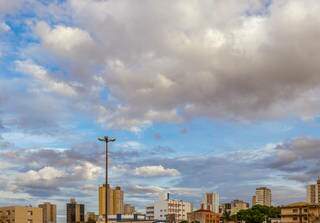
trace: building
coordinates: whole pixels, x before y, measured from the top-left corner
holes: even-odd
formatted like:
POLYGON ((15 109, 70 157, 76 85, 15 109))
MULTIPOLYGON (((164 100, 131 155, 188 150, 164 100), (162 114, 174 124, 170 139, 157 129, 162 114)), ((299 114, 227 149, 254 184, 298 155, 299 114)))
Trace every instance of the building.
POLYGON ((284 206, 281 207, 281 223, 308 223, 319 222, 320 220, 320 205, 310 204, 306 202, 296 202, 298 203, 294 203, 284 206))
POLYGON ((42 209, 40 208, 28 206, 9 206, 7 207, 0 207, 0 223, 42 223, 43 221, 43 216, 42 209))
MULTIPOLYGON (((108 215, 124 214, 124 193, 119 186, 115 187, 114 189, 109 186, 111 185, 108 185, 108 211, 108 215)), ((99 215, 105 215, 105 193, 106 189, 105 184, 99 187, 99 215)))
POLYGON ((133 215, 135 212, 135 207, 133 205, 129 204, 125 204, 124 207, 124 215, 133 215))
POLYGON ((195 211, 193 211, 187 214, 187 221, 191 223, 191 222, 208 223, 219 223, 220 221, 220 215, 217 213, 211 211, 210 209, 206 208, 205 208, 204 204, 202 204, 200 209, 195 211))
POLYGON ((205 207, 209 207, 210 210, 216 213, 219 213, 219 194, 214 192, 210 192, 212 193, 205 193, 204 199, 203 199, 202 203, 205 207))
POLYGON ((225 213, 231 214, 231 203, 224 203, 220 205, 219 206, 219 211, 220 215, 223 215, 225 213))
POLYGON ((157 220, 162 220, 160 221, 166 220, 168 215, 172 216, 173 214, 175 217, 176 222, 179 222, 183 220, 187 220, 187 213, 191 212, 192 210, 192 205, 190 202, 186 202, 181 200, 174 200, 169 198, 169 196, 168 195, 167 199, 161 199, 155 202, 154 203, 154 219, 157 220))
POLYGON ((315 204, 320 204, 320 178, 319 176, 316 184, 312 184, 307 186, 307 199, 306 199, 308 203, 315 204))
POLYGON ((256 189, 255 198, 255 204, 260 205, 262 205, 270 207, 272 203, 272 197, 271 190, 269 188, 265 187, 260 187, 256 189))
POLYGON ((75 199, 70 199, 70 203, 67 203, 66 207, 67 209, 67 223, 83 223, 85 222, 85 218, 84 214, 85 212, 85 208, 84 204, 78 204, 75 199))
POLYGON ((308 185, 307 188, 307 202, 311 204, 315 204, 317 203, 316 200, 316 187, 317 189, 316 185, 308 185))
POLYGON ((254 196, 256 195, 252 196, 252 206, 256 205, 256 196, 254 196))
POLYGON ((150 206, 146 206, 146 219, 149 220, 154 220, 154 205, 148 205, 150 206))
POLYGON ((54 204, 48 203, 50 202, 46 202, 42 204, 37 205, 39 206, 37 207, 42 208, 43 218, 43 223, 56 223, 56 219, 57 215, 56 205, 54 204))
POLYGON ((98 216, 94 213, 96 212, 87 212, 85 216, 85 222, 88 223, 96 223, 97 219, 98 221, 98 216))
MULTIPOLYGON (((119 214, 115 215, 108 215, 108 223, 119 223, 117 222, 126 223, 152 223, 155 221, 146 219, 146 215, 140 214, 126 215, 119 214)), ((105 221, 104 216, 99 216, 99 217, 96 222, 97 223, 105 223, 105 221)))
POLYGON ((249 203, 246 202, 241 200, 233 200, 231 203, 231 207, 230 214, 233 215, 237 214, 240 210, 245 210, 249 208, 249 203))

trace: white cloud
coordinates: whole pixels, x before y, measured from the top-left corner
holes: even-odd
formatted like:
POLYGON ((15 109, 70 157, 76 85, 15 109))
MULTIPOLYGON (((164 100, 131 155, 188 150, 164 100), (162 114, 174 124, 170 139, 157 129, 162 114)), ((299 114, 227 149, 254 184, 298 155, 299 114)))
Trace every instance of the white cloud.
POLYGON ((166 168, 161 165, 157 166, 144 166, 138 167, 134 169, 134 174, 138 176, 150 177, 165 176, 179 176, 180 174, 180 172, 178 170, 169 168, 166 168))
POLYGON ((8 25, 4 22, 0 22, 0 31, 5 32, 9 32, 11 29, 9 25, 8 25))
POLYGON ((50 75, 45 68, 42 67, 36 64, 31 61, 27 60, 28 61, 16 61, 16 68, 18 71, 32 75, 33 78, 41 82, 44 86, 46 88, 50 91, 52 91, 60 94, 66 96, 75 96, 77 93, 74 87, 69 84, 62 81, 58 81, 56 80, 52 77, 50 75))

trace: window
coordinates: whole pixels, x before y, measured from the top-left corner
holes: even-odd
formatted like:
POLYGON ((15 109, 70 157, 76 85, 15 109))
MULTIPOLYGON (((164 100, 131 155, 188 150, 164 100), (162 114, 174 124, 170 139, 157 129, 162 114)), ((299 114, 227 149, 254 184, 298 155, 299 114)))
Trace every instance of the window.
POLYGON ((305 211, 307 214, 308 210, 309 209, 304 209, 304 213, 305 211))
POLYGON ((293 209, 293 213, 297 213, 298 211, 298 209, 293 209))
POLYGON ((293 217, 294 222, 295 221, 299 219, 297 217, 293 217))
POLYGON ((308 220, 307 216, 304 216, 304 220, 308 220))

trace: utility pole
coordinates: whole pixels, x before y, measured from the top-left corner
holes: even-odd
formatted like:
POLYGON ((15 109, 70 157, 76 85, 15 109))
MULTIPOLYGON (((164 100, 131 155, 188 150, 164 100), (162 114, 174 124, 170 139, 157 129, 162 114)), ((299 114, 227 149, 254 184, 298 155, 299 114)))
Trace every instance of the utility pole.
POLYGON ((99 137, 98 140, 101 141, 105 142, 105 151, 106 155, 105 166, 105 223, 107 223, 108 219, 108 144, 109 142, 113 142, 117 139, 113 138, 111 138, 107 136, 103 136, 105 137, 99 137))

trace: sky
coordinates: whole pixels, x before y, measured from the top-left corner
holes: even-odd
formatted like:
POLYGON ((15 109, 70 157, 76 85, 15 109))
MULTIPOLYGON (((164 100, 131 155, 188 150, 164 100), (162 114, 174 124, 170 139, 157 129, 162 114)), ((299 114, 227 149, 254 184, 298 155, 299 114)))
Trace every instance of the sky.
POLYGON ((159 1, 143 0, 138 1, 124 0, 0 0, 0 205, 27 204, 36 205, 47 200, 58 205, 59 222, 64 222, 65 204, 72 196, 86 205, 86 211, 97 211, 97 187, 104 182, 104 145, 97 141, 97 137, 107 135, 117 138, 110 146, 109 169, 111 186, 120 185, 125 192, 125 202, 133 204, 140 210, 158 198, 159 194, 170 192, 173 197, 190 201, 197 207, 205 191, 219 192, 222 203, 241 198, 249 203, 256 187, 266 186, 272 189, 274 205, 305 200, 307 184, 315 181, 320 173, 320 73, 320 13, 320 2, 316 0, 163 0, 159 1))

